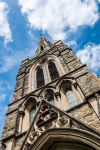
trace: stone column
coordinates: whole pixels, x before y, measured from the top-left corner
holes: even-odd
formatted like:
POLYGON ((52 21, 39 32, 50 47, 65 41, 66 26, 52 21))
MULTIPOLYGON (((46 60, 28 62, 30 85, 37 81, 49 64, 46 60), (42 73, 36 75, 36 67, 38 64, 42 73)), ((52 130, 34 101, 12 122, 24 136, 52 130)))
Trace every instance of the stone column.
POLYGON ((44 73, 46 84, 52 81, 51 80, 51 79, 48 67, 48 62, 46 61, 44 65, 44 67, 45 73, 44 73))
POLYGON ((20 134, 22 131, 23 119, 23 118, 25 114, 25 112, 24 111, 20 111, 19 114, 20 114, 19 125, 19 130, 20 134))

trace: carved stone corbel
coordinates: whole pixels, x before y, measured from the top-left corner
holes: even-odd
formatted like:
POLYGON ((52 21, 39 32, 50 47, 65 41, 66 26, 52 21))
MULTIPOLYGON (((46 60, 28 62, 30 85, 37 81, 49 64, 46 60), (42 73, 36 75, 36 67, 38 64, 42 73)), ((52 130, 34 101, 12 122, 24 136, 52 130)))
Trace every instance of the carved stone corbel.
POLYGON ((56 127, 58 128, 61 127, 65 127, 69 128, 70 126, 70 119, 65 116, 63 116, 59 118, 58 119, 56 123, 56 127))

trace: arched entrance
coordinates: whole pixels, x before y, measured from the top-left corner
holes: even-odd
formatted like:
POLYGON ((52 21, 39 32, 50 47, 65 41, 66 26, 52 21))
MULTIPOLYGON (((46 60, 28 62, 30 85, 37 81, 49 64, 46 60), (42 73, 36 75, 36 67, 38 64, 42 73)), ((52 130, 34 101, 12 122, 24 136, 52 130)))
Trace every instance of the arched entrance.
POLYGON ((31 146, 30 150, 100 150, 100 138, 97 136, 86 131, 78 129, 61 128, 59 129, 55 128, 57 129, 51 129, 47 131, 43 134, 40 137, 36 142, 35 144, 31 146))
POLYGON ((74 142, 69 141, 71 142, 61 142, 59 141, 58 143, 54 143, 50 148, 47 149, 50 150, 96 150, 90 146, 86 144, 74 142))

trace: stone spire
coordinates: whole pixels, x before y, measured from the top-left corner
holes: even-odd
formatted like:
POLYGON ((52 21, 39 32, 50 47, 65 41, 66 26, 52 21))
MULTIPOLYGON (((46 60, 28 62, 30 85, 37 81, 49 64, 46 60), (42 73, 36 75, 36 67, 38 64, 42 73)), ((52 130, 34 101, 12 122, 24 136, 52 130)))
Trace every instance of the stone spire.
POLYGON ((43 52, 48 50, 49 49, 54 45, 49 42, 51 41, 48 41, 43 35, 42 37, 41 35, 40 40, 37 46, 36 55, 38 55, 43 52))

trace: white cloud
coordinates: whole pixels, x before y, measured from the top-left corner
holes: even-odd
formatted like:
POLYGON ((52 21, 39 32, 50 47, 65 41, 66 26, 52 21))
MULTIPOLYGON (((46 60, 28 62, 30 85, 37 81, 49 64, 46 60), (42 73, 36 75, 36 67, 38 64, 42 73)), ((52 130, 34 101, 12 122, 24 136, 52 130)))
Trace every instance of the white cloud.
POLYGON ((7 72, 7 71, 12 69, 13 66, 17 64, 17 61, 15 57, 13 56, 6 56, 8 55, 4 56, 1 58, 2 63, 3 62, 1 67, 0 68, 0 72, 2 73, 3 72, 7 72))
POLYGON ((34 35, 33 34, 29 29, 28 34, 31 38, 32 40, 33 42, 34 40, 34 35))
POLYGON ((75 40, 70 40, 72 41, 68 41, 67 44, 69 47, 72 46, 76 46, 77 44, 75 40))
POLYGON ((89 68, 93 71, 96 72, 100 70, 100 44, 97 45, 93 43, 89 43, 85 46, 84 47, 82 50, 78 50, 77 53, 78 58, 80 58, 82 62, 87 64, 88 68, 89 68))
POLYGON ((33 49, 27 50, 27 49, 23 51, 18 51, 13 53, 15 54, 8 55, 4 55, 6 56, 1 57, 0 62, 1 63, 0 68, 0 73, 8 72, 9 71, 15 66, 19 64, 22 60, 28 58, 26 57, 30 57, 34 56, 34 50, 33 49))
POLYGON ((87 25, 88 26, 93 26, 98 19, 99 17, 98 8, 97 4, 95 0, 83 0, 85 1, 79 0, 73 0, 75 1, 67 0, 59 0, 59 3, 58 0, 32 0, 28 1, 22 0, 18 0, 21 7, 22 12, 27 18, 30 26, 34 29, 34 28, 41 29, 48 32, 49 35, 54 39, 65 39, 66 35, 67 37, 69 33, 74 32, 81 26, 87 25))
POLYGON ((8 10, 8 8, 7 4, 3 2, 0 2, 0 36, 3 37, 4 37, 5 44, 11 41, 12 41, 12 34, 11 33, 9 24, 7 16, 9 8, 8 10))

